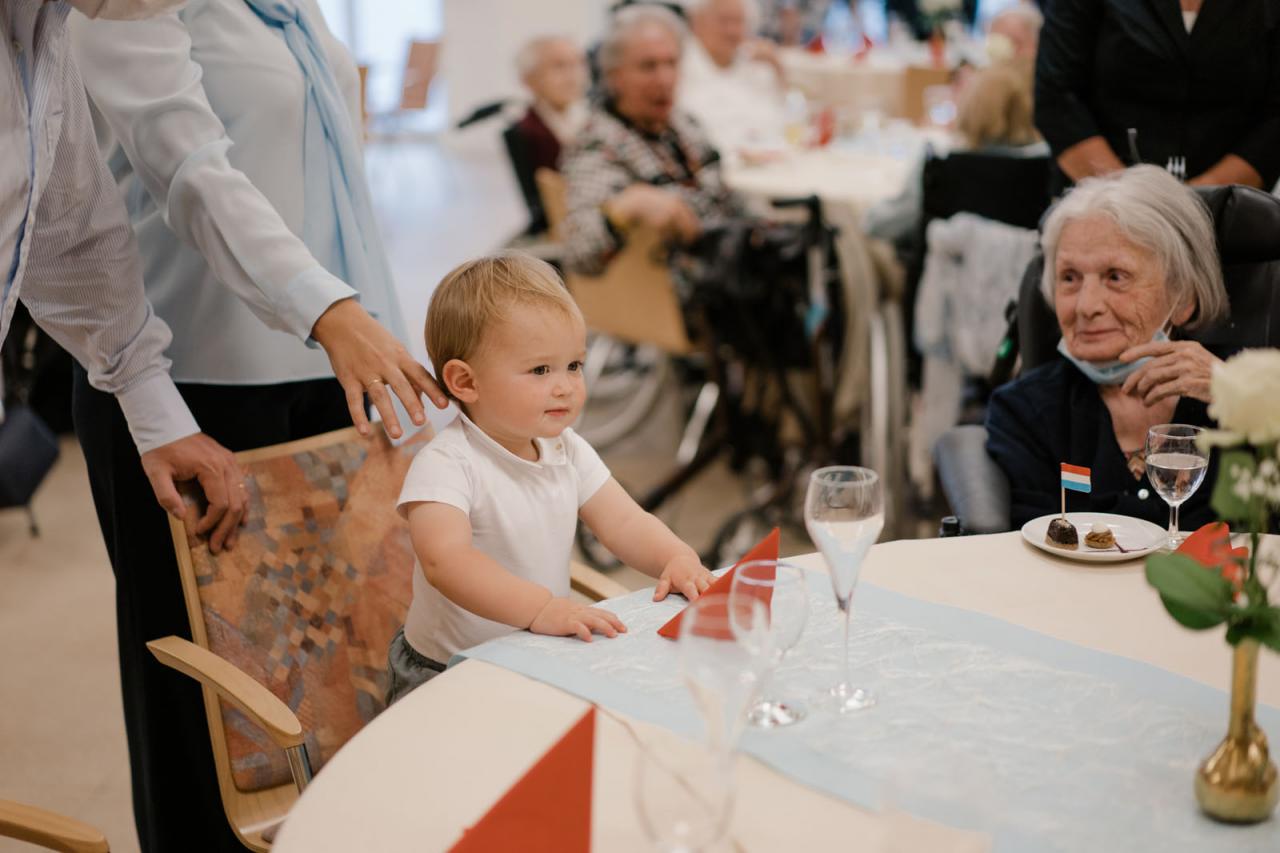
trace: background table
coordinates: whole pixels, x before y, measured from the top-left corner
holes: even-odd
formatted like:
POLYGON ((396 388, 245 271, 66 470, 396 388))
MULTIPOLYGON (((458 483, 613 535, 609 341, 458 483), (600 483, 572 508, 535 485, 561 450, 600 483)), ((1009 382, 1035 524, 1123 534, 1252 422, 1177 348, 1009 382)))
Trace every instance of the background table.
MULTIPOLYGON (((444 850, 472 823, 576 720, 587 706, 581 700, 525 678, 479 662, 466 662, 415 692, 368 726, 324 768, 295 808, 275 847, 282 853, 363 850, 444 850)), ((1069 642, 1146 662, 1225 690, 1229 685, 1230 652, 1219 630, 1193 634, 1170 621, 1143 577, 1141 562, 1102 567, 1075 563, 1031 549, 1013 532, 994 536, 887 543, 873 548, 864 569, 863 580, 921 599, 992 615, 1069 642)), ((801 787, 748 758, 739 763, 739 799, 731 831, 739 850, 846 849, 859 839, 871 850, 975 850, 973 836, 897 819, 884 819, 801 787)), ((601 715, 597 744, 594 839, 596 850, 646 850, 635 816, 630 782, 635 750, 626 731, 608 715, 601 715)), ((1259 701, 1280 705, 1280 660, 1265 653, 1260 664, 1259 701)), ((643 738, 665 736, 651 726, 636 726, 643 738)), ((812 554, 797 561, 817 569, 822 561, 812 554)), ((1227 699, 1222 701, 1222 729, 1226 731, 1227 699)))

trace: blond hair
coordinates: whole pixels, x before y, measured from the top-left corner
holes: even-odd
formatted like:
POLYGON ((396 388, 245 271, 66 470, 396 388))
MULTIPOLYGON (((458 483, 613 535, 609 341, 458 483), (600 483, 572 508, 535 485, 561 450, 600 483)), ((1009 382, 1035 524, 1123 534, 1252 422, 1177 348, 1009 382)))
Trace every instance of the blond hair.
POLYGON ((425 327, 425 338, 429 357, 443 386, 442 370, 451 359, 466 360, 480 348, 486 329, 507 318, 513 306, 533 306, 553 308, 570 317, 581 319, 581 314, 556 270, 547 263, 531 255, 517 251, 504 251, 463 263, 448 273, 436 288, 429 305, 425 327))
POLYGON ((993 145, 1021 146, 1035 142, 1039 137, 1033 122, 1032 73, 1029 64, 1017 62, 995 64, 978 72, 971 81, 959 104, 956 128, 970 148, 977 149, 993 145))

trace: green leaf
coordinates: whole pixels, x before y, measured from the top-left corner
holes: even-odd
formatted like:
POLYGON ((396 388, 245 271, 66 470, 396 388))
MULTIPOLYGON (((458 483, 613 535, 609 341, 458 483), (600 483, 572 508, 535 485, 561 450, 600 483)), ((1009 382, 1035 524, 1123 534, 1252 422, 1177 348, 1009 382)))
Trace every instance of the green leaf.
POLYGON ((1194 630, 1204 630, 1220 624, 1226 619, 1226 614, 1221 612, 1202 610, 1187 607, 1161 594, 1161 600, 1166 610, 1174 620, 1185 627, 1194 630))
POLYGON ((1147 558, 1145 571, 1147 580, 1160 594, 1166 609, 1174 619, 1188 628, 1200 630, 1219 624, 1232 613, 1233 587, 1216 571, 1207 569, 1188 556, 1176 553, 1153 555, 1147 558))
POLYGON ((1229 644, 1236 645, 1245 639, 1253 639, 1280 652, 1280 608, 1272 607, 1260 602, 1243 608, 1236 607, 1228 618, 1228 627, 1226 638, 1229 644))
POLYGON ((1252 477, 1256 469, 1256 459, 1249 450, 1230 450, 1222 453, 1220 458, 1217 477, 1211 499, 1211 506, 1221 519, 1232 522, 1250 521, 1250 502, 1239 497, 1234 491, 1237 480, 1246 475, 1252 477), (1236 475, 1231 474, 1234 467, 1242 470, 1236 475))

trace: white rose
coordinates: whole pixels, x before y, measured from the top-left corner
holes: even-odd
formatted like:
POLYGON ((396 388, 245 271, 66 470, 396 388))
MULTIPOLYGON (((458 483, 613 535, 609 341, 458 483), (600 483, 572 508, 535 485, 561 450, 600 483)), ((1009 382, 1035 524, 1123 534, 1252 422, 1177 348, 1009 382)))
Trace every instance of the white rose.
POLYGON ((1226 430, 1244 437, 1251 444, 1260 445, 1280 440, 1280 350, 1258 349, 1245 351, 1214 367, 1210 391, 1212 401, 1208 413, 1226 430))

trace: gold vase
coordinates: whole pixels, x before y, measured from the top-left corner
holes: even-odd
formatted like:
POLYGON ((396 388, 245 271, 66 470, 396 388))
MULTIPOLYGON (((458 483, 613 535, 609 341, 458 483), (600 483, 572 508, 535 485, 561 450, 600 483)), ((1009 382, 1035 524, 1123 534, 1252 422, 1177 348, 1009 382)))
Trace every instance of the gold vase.
POLYGON ((1230 823, 1254 823, 1266 819, 1276 807, 1279 790, 1276 764, 1270 760, 1266 736, 1254 721, 1259 644, 1253 640, 1243 640, 1234 648, 1229 730, 1227 736, 1199 768, 1195 780, 1195 793, 1201 809, 1212 818, 1230 823))

